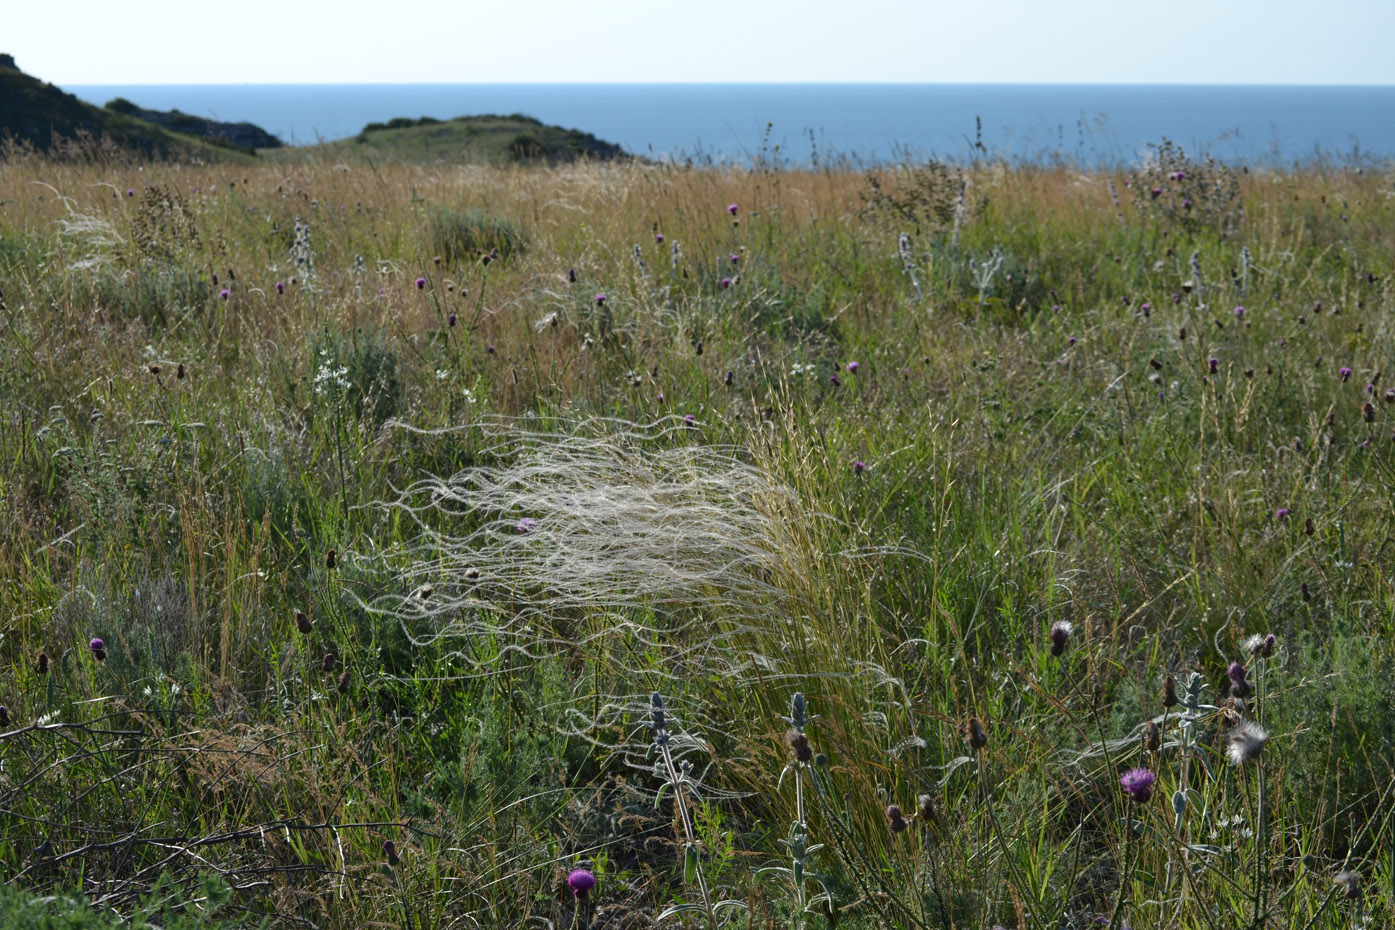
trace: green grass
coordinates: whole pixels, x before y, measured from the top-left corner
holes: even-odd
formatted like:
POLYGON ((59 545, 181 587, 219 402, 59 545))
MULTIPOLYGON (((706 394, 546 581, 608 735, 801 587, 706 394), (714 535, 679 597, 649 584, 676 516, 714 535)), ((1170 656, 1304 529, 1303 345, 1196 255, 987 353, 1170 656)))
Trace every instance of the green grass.
POLYGON ((659 913, 688 926, 1050 928, 1086 926, 1314 930, 1387 925, 1392 917, 1392 508, 1392 210, 1383 172, 1328 168, 1231 174, 1170 150, 1165 167, 1112 176, 1055 169, 926 166, 856 171, 700 170, 635 162, 454 167, 459 137, 429 167, 390 157, 392 133, 429 137, 431 124, 370 131, 371 165, 333 153, 245 167, 0 162, 0 215, 0 689, 0 877, 13 901, 61 915, 71 894, 123 918, 148 912, 150 896, 193 915, 210 888, 228 897, 221 917, 276 926, 648 926, 659 913), (1244 719, 1269 730, 1259 760, 1229 765, 1226 733, 1244 719), (1158 775, 1146 805, 1123 795, 1119 774, 1142 765, 1158 775), (805 695, 808 759, 791 743, 794 693, 805 695), (652 693, 662 695, 670 760, 654 746, 652 693), (1242 662, 1255 692, 1227 699, 1228 665, 1242 662), (584 901, 564 885, 577 866, 600 880, 584 901), (1247 638, 1273 632, 1274 655, 1251 654, 1247 638), (1058 656, 1049 631, 1065 621, 1074 629, 1058 656), (985 746, 964 741, 970 717, 983 722, 985 746), (1164 706, 1166 675, 1186 702, 1164 706))

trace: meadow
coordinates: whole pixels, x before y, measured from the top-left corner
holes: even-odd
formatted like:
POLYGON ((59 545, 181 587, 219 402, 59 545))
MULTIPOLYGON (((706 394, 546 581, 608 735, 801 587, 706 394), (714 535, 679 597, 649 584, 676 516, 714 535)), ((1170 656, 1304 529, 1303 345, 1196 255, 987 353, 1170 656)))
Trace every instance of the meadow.
POLYGON ((0 926, 497 927, 1123 928, 1341 930, 1395 923, 1395 602, 1392 573, 1395 381, 1391 323, 1395 177, 1375 165, 1234 170, 1162 145, 1154 162, 1116 173, 978 163, 794 169, 768 154, 748 169, 629 163, 494 167, 306 161, 213 165, 51 160, 11 148, 0 169, 0 926))

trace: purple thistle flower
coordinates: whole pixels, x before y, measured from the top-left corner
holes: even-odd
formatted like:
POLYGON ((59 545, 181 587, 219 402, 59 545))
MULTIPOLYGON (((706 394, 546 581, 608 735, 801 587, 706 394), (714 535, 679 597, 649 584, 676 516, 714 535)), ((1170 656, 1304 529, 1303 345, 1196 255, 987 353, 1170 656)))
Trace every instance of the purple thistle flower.
POLYGON ((1218 371, 1219 361, 1216 357, 1212 357, 1207 360, 1210 374, 1216 374, 1218 371))
POLYGON ((1183 199, 1182 204, 1183 209, 1189 209, 1194 205, 1190 199, 1183 199))
POLYGON ((852 467, 855 474, 859 475, 863 474, 866 469, 866 464, 861 460, 855 460, 852 467))
POLYGON ((1233 311, 1234 316, 1238 319, 1243 318, 1246 309, 1242 306, 1236 306, 1233 311))
POLYGON ((126 196, 130 197, 134 196, 135 190, 128 188, 126 192, 126 196))
POLYGON ((1340 381, 1343 383, 1347 382, 1350 378, 1352 374, 1352 369, 1346 366, 1339 367, 1339 373, 1340 381))
POLYGON ((1153 187, 1150 192, 1153 199, 1159 198, 1163 192, 1160 187, 1153 187))
POLYGON ((829 382, 832 387, 837 387, 841 386, 841 381, 836 374, 830 375, 829 382))
POLYGON ((1230 664, 1227 670, 1227 674, 1230 680, 1230 694, 1235 697, 1242 698, 1247 696, 1253 691, 1247 679, 1247 672, 1244 666, 1236 660, 1230 664))
POLYGON ((568 279, 569 283, 576 283, 577 279, 576 272, 574 268, 569 268, 568 273, 568 279))
POLYGON ((727 206, 726 211, 729 215, 735 216, 739 211, 739 205, 735 203, 732 203, 727 206))
POLYGON ((719 282, 720 288, 725 289, 731 285, 732 281, 729 277, 722 277, 719 282))
POLYGON ((1068 339, 1068 346, 1072 346, 1076 345, 1077 341, 1076 337, 1070 336, 1068 339))
POLYGON ((1051 645, 1051 655, 1060 657, 1064 651, 1073 632, 1074 627, 1070 621, 1058 620, 1052 624, 1049 634, 1051 645))
POLYGON ((1281 507, 1276 510, 1274 515, 1276 520, 1280 522, 1286 522, 1289 518, 1291 514, 1291 509, 1281 507))
POLYGON ((664 242, 664 237, 662 233, 655 233, 655 239, 656 243, 660 243, 660 244, 664 242))
POLYGON ((1146 803, 1151 797, 1156 777, 1149 769, 1139 767, 1126 771, 1120 778, 1120 783, 1123 789, 1130 799, 1139 804, 1146 803))
POLYGON ((275 285, 275 289, 278 294, 284 293, 285 286, 283 282, 278 281, 275 285))
POLYGON ((448 326, 452 328, 456 326, 458 321, 458 317, 456 313, 452 311, 447 318, 448 326))
POLYGON ((597 306, 603 306, 607 301, 607 295, 603 293, 598 293, 594 299, 597 306))
POLYGON ((94 637, 89 641, 89 647, 95 659, 100 662, 107 658, 104 641, 100 638, 94 637))
POLYGON ((690 414, 685 414, 683 419, 686 426, 691 427, 696 427, 697 423, 697 420, 694 414, 688 413, 690 414))
POLYGON ((730 264, 736 265, 740 260, 741 256, 737 253, 732 253, 729 257, 730 264))
POLYGON ((424 289, 428 280, 423 276, 419 276, 415 282, 417 289, 424 289))
POLYGON ((850 374, 855 374, 859 371, 860 365, 856 360, 847 363, 845 367, 846 372, 850 374))
POLYGON ((584 900, 596 884, 596 877, 591 871, 584 869, 575 869, 568 874, 567 881, 568 886, 576 898, 584 900))

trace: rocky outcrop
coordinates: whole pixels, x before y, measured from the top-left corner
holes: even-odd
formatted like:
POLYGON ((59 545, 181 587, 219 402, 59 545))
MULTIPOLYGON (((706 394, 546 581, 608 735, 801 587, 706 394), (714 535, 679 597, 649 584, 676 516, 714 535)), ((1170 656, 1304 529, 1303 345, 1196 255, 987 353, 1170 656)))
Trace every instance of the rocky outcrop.
POLYGON ((256 125, 248 122, 223 122, 184 113, 177 109, 166 111, 144 109, 123 98, 117 98, 104 105, 107 110, 140 119, 171 131, 203 138, 215 143, 219 142, 246 149, 275 148, 283 146, 283 141, 256 125))

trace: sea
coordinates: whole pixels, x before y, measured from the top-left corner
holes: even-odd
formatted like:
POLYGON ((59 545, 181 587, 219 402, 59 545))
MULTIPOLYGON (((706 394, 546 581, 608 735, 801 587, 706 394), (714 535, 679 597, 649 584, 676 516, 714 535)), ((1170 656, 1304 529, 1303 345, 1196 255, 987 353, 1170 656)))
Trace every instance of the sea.
POLYGON ((523 113, 547 123, 586 131, 639 155, 700 163, 866 166, 931 158, 960 162, 993 157, 1016 163, 1127 166, 1146 158, 1151 146, 1170 139, 1191 155, 1283 167, 1324 163, 1378 164, 1395 157, 1395 86, 936 84, 245 84, 237 85, 82 85, 68 88, 80 98, 99 105, 121 96, 143 107, 255 123, 290 144, 301 145, 353 136, 366 124, 401 117, 523 113))

